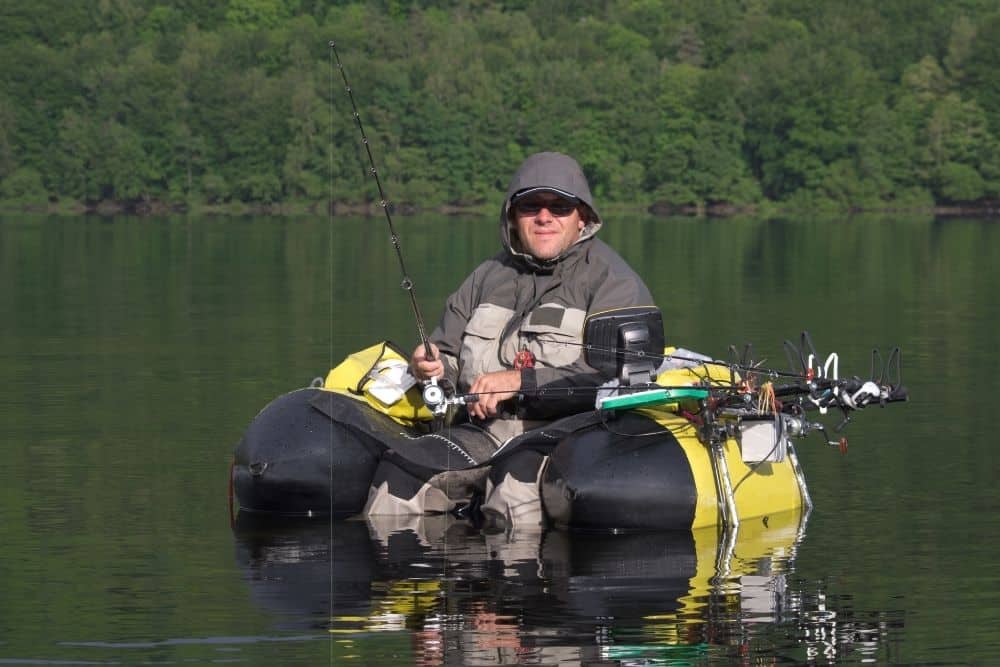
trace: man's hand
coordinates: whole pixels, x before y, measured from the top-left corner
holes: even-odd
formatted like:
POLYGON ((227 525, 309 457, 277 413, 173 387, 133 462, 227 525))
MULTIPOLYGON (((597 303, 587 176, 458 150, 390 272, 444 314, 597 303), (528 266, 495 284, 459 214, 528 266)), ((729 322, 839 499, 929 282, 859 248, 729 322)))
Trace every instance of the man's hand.
POLYGON ((444 367, 439 350, 434 344, 429 343, 433 356, 430 360, 426 356, 426 350, 424 344, 421 344, 416 348, 411 357, 410 366, 411 371, 415 378, 420 381, 425 381, 435 377, 441 377, 444 373, 444 367))
POLYGON ((497 405, 502 401, 515 397, 521 387, 521 370, 507 370, 484 374, 478 377, 470 388, 469 393, 479 395, 478 401, 467 405, 467 409, 471 415, 480 419, 485 419, 495 417, 497 413, 497 405))

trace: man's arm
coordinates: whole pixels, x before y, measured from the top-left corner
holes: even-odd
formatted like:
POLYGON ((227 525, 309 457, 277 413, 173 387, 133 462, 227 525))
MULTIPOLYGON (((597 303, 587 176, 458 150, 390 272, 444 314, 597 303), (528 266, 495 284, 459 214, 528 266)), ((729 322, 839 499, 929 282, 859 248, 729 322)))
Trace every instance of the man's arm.
POLYGON ((441 377, 453 383, 457 383, 459 369, 458 362, 462 341, 462 335, 475 308, 478 290, 479 274, 482 264, 464 280, 460 288, 450 295, 446 302, 439 324, 431 334, 430 339, 434 360, 427 360, 423 344, 419 345, 411 357, 411 367, 415 377, 422 381, 433 377, 441 377))

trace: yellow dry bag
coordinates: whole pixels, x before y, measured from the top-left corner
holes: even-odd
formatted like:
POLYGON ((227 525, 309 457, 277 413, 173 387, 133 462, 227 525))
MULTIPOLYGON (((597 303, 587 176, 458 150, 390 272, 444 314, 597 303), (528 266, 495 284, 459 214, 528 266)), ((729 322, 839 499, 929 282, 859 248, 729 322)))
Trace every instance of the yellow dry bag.
POLYGON ((328 373, 322 388, 344 394, 366 402, 373 408, 389 416, 398 423, 407 426, 431 420, 433 415, 423 402, 421 388, 409 371, 408 360, 394 343, 383 341, 350 355, 328 373))

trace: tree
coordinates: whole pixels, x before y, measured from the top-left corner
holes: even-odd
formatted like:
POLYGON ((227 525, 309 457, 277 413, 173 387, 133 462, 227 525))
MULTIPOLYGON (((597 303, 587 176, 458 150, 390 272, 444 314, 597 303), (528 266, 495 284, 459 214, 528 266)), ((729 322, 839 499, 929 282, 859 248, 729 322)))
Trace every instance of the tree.
POLYGON ((99 179, 94 176, 103 158, 100 151, 99 142, 100 128, 90 119, 73 110, 66 110, 60 123, 58 149, 55 154, 55 161, 58 172, 58 191, 77 199, 85 201, 97 201, 103 194, 99 179))
POLYGON ((42 181, 41 173, 29 167, 22 167, 0 180, 0 198, 12 201, 34 204, 45 204, 48 193, 42 181))
POLYGON ((103 198, 130 201, 150 199, 151 184, 160 180, 162 176, 158 166, 150 158, 143 146, 142 138, 137 131, 111 120, 102 129, 101 138, 103 148, 99 167, 97 173, 103 198))
POLYGON ((957 93, 950 93, 935 104, 923 137, 926 153, 925 161, 931 165, 932 177, 936 194, 947 201, 971 201, 981 197, 987 192, 987 182, 978 171, 978 166, 989 162, 990 157, 996 155, 998 143, 988 130, 986 115, 975 101, 963 101, 957 93))
POLYGON ((858 153, 857 138, 865 110, 882 98, 883 91, 875 75, 855 52, 839 47, 815 51, 808 42, 797 40, 793 43, 776 45, 747 69, 747 82, 739 95, 741 106, 747 110, 746 135, 752 169, 759 178, 764 192, 770 198, 782 200, 799 190, 813 190, 820 188, 826 176, 826 167, 845 158, 849 159, 858 153))
POLYGON ((996 76, 1000 69, 1000 11, 987 17, 979 26, 969 54, 964 63, 964 73, 970 95, 976 99, 982 109, 987 111, 989 124, 994 137, 1000 137, 1000 77, 996 76))
POLYGON ((996 195, 1000 187, 1000 12, 986 0, 857 0, 847 12, 840 5, 792 0, 674 0, 596 0, 550 3, 430 0, 419 3, 298 0, 229 0, 215 3, 108 0, 63 7, 48 0, 10 0, 0 10, 0 179, 18 172, 17 191, 34 188, 36 174, 49 194, 95 203, 105 197, 274 203, 294 199, 365 203, 376 198, 365 154, 327 42, 336 37, 383 181, 400 205, 478 204, 497 196, 524 155, 540 150, 569 151, 581 161, 601 201, 649 202, 655 199, 694 205, 772 201, 854 207, 927 201, 930 192, 942 202, 996 195))
POLYGON ((692 157, 697 140, 695 134, 698 122, 698 115, 695 106, 695 97, 703 71, 691 65, 682 64, 665 69, 660 79, 659 110, 659 123, 651 142, 653 147, 652 161, 646 171, 647 187, 657 193, 657 198, 665 198, 676 204, 697 203, 700 199, 699 195, 690 187, 689 178, 692 157))
POLYGON ((964 67, 971 54, 976 35, 976 25, 965 15, 961 15, 953 23, 946 56, 943 61, 951 77, 956 80, 962 80, 964 76, 964 67))
POLYGON ((16 163, 14 152, 14 133, 15 111, 11 102, 7 96, 0 94, 0 181, 15 169, 16 163))
POLYGON ((969 202, 981 198, 986 192, 986 182, 974 167, 964 164, 950 162, 940 166, 936 171, 936 191, 945 202, 969 202))
MULTIPOLYGON (((312 76, 295 77, 290 83, 291 97, 289 101, 290 111, 287 120, 290 138, 286 151, 282 177, 287 192, 291 195, 316 200, 328 194, 327 179, 323 177, 329 173, 329 143, 330 139, 328 103, 319 96, 314 79, 321 79, 321 74, 317 72, 312 76)), ((307 69, 306 74, 314 74, 307 69)))

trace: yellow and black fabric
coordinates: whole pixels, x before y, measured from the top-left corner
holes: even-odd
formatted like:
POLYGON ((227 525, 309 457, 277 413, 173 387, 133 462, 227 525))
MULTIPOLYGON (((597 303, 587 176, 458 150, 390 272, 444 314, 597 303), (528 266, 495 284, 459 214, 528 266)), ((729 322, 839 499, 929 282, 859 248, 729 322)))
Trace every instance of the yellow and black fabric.
POLYGON ((405 377, 408 373, 408 359, 396 344, 389 341, 383 341, 351 354, 329 372, 323 383, 322 389, 347 394, 359 400, 363 400, 372 408, 387 415, 400 424, 411 426, 432 420, 433 416, 423 403, 420 386, 410 379, 410 384, 400 387, 394 402, 373 391, 379 382, 392 382, 392 376, 405 377))

